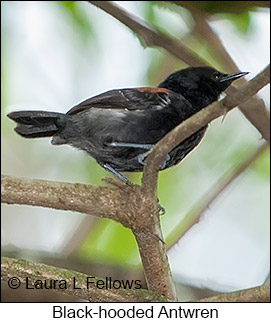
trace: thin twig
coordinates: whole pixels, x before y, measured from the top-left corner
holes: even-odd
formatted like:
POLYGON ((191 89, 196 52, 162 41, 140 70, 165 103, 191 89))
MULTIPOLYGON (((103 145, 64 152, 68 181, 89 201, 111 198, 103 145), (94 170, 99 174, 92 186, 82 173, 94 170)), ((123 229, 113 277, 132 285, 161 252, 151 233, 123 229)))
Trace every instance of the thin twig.
MULTIPOLYGON (((142 184, 143 190, 133 187, 123 196, 124 192, 118 189, 105 191, 104 188, 97 188, 93 190, 88 186, 82 187, 81 184, 69 184, 51 183, 47 186, 43 181, 38 181, 28 182, 25 180, 3 177, 4 190, 3 202, 43 206, 55 208, 59 209, 72 210, 103 217, 107 217, 115 220, 132 229, 138 241, 139 247, 145 266, 146 280, 151 284, 151 288, 171 299, 175 298, 173 285, 170 273, 167 269, 166 256, 163 248, 161 248, 161 231, 157 221, 157 212, 154 205, 155 189, 153 189, 151 195, 145 194, 144 179, 142 184), (157 286, 152 278, 152 271, 156 265, 161 266, 155 269, 157 273, 162 272, 162 284, 157 286), (157 252, 154 258, 146 254, 146 245, 157 243, 157 252), (78 189, 80 193, 77 195, 78 189)), ((202 65, 202 62, 184 46, 178 42, 169 38, 146 25, 133 16, 128 14, 124 11, 111 3, 103 1, 101 2, 90 2, 97 6, 98 5, 124 23, 131 29, 138 28, 138 34, 146 43, 146 45, 159 46, 164 48, 190 65, 202 65), (109 11, 114 9, 115 13, 109 11)), ((221 111, 215 111, 202 120, 207 123, 216 117, 220 115, 221 111)), ((191 127, 192 133, 196 131, 193 122, 197 120, 196 127, 200 124, 200 120, 196 119, 185 124, 187 127, 191 127)), ((159 275, 157 274, 154 279, 159 281, 159 275)), ((156 185, 156 181, 149 185, 156 185)), ((159 169, 156 166, 155 173, 159 169)))
POLYGON ((236 93, 229 95, 219 102, 215 102, 198 112, 188 119, 184 121, 179 125, 163 137, 155 146, 147 157, 145 162, 146 164, 144 168, 142 179, 142 184, 141 188, 145 195, 146 194, 155 195, 156 191, 158 175, 158 171, 167 154, 181 142, 203 127, 213 120, 221 116, 236 106, 250 99, 250 97, 256 93, 269 82, 269 78, 265 76, 270 75, 270 66, 268 66, 246 85, 237 90, 236 93))
POLYGON ((205 65, 203 62, 184 45, 177 39, 170 38, 164 34, 156 30, 150 26, 139 18, 130 13, 129 13, 114 3, 107 1, 86 1, 103 10, 121 22, 133 31, 143 40, 146 46, 155 47, 161 47, 165 49, 174 56, 178 58, 187 64, 192 66, 196 66, 205 65))
POLYGON ((223 99, 222 103, 226 108, 229 106, 236 106, 241 104, 247 102, 248 99, 253 96, 259 91, 266 85, 271 82, 270 81, 270 63, 266 68, 255 77, 248 82, 243 86, 241 87, 229 96, 227 96, 223 99))
POLYGON ((165 298, 150 291, 138 289, 110 288, 101 288, 102 286, 106 287, 108 284, 105 279, 95 277, 90 274, 88 275, 69 270, 46 265, 44 264, 35 264, 25 260, 21 260, 5 257, 1 257, 1 279, 6 282, 12 283, 12 278, 16 278, 13 282, 21 285, 17 287, 24 288, 27 283, 29 288, 33 288, 36 281, 47 281, 47 285, 49 285, 50 281, 57 281, 62 287, 57 284, 53 290, 59 293, 81 298, 81 299, 93 302, 163 302, 167 301, 165 298))
MULTIPOLYGON (((207 62, 204 61, 195 54, 179 40, 170 38, 166 35, 156 30, 139 18, 129 13, 112 2, 106 1, 87 1, 103 10, 121 22, 142 38, 147 46, 158 46, 165 49, 170 53, 181 60, 188 65, 197 66, 206 65, 207 62)), ((245 105, 241 105, 240 109, 249 121, 256 127, 263 137, 270 143, 270 116, 266 109, 261 99, 254 98, 245 105)), ((235 88, 232 86, 227 90, 230 91, 230 88, 235 88)))
POLYGON ((204 39, 208 44, 216 58, 225 71, 225 72, 238 71, 238 67, 237 66, 225 48, 223 44, 220 39, 210 26, 208 23, 209 16, 205 13, 201 11, 191 10, 195 23, 194 28, 192 32, 193 35, 197 35, 204 39))
POLYGON ((168 250, 177 243, 180 239, 192 226, 198 222, 201 216, 229 185, 240 175, 265 152, 266 152, 269 147, 268 143, 263 143, 257 150, 252 152, 249 156, 236 167, 232 170, 223 175, 214 186, 209 193, 206 193, 202 202, 198 203, 194 209, 190 212, 186 216, 174 230, 170 235, 174 238, 172 240, 169 236, 170 243, 166 245, 168 250))
MULTIPOLYGON (((221 41, 217 35, 209 25, 207 20, 209 19, 208 15, 202 12, 198 12, 194 7, 194 10, 191 10, 194 17, 195 23, 194 33, 198 34, 204 39, 212 49, 220 63, 224 68, 226 72, 238 70, 238 67, 235 63, 232 58, 229 54, 221 41)), ((258 130, 267 141, 270 145, 270 113, 266 108, 264 102, 260 99, 254 96, 250 101, 240 105, 239 108, 245 116, 258 130)), ((238 85, 243 85, 248 82, 243 78, 238 80, 238 85)), ((226 90, 225 93, 230 93, 234 90, 234 86, 231 86, 230 89, 226 90)))
MULTIPOLYGON (((153 151, 147 158, 142 180, 142 187, 131 186, 126 193, 122 189, 114 188, 98 187, 80 184, 60 183, 36 180, 17 179, 6 176, 2 176, 2 202, 10 204, 23 204, 48 207, 67 210, 71 210, 102 217, 105 217, 113 219, 132 229, 137 238, 141 255, 145 264, 153 260, 156 261, 152 265, 145 268, 146 281, 151 283, 152 288, 158 288, 162 287, 162 290, 154 290, 158 293, 164 295, 165 291, 164 285, 158 285, 154 283, 152 268, 157 268, 161 274, 160 281, 171 282, 172 278, 168 269, 168 265, 158 259, 167 260, 164 249, 160 245, 160 240, 162 236, 159 224, 156 203, 156 186, 159 166, 165 158, 166 154, 187 137, 192 134, 215 118, 223 114, 220 103, 216 102, 197 113, 167 134, 156 146, 153 151), (151 245, 147 239, 149 233, 151 235, 153 248, 155 251, 155 257, 148 259, 144 249, 147 244, 151 245), (167 278, 162 276, 168 274, 167 278), (141 238, 145 236, 145 241, 141 238)), ((240 90, 242 99, 249 99, 244 95, 246 90, 253 96, 251 82, 254 88, 258 89, 265 84, 266 78, 261 74, 240 90)), ((228 95, 222 102, 227 109, 233 108, 235 104, 239 102, 234 99, 239 96, 235 93, 233 93, 233 104, 228 95)), ((170 299, 175 299, 175 291, 172 289, 173 283, 169 283, 165 296, 170 299)))

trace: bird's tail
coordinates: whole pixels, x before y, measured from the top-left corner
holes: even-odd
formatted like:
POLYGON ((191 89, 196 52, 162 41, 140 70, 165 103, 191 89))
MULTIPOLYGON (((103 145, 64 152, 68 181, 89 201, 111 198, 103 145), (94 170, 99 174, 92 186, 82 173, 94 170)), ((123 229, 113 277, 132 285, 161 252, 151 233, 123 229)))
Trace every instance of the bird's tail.
POLYGON ((57 133, 65 124, 65 114, 52 112, 40 111, 19 111, 17 112, 12 112, 7 115, 8 117, 17 123, 17 125, 14 130, 20 135, 27 138, 50 137, 57 133))

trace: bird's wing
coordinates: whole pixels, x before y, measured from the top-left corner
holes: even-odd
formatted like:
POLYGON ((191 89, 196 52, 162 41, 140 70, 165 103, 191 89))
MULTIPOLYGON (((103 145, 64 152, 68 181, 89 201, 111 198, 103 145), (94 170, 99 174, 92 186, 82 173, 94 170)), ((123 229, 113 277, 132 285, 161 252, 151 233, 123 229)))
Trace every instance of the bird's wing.
POLYGON ((172 95, 175 96, 179 96, 183 98, 182 96, 169 90, 164 88, 146 87, 142 87, 140 88, 136 88, 113 90, 106 92, 86 100, 82 102, 75 106, 66 113, 70 115, 75 114, 84 110, 92 108, 113 109, 140 110, 144 110, 154 108, 163 108, 170 104, 172 95))

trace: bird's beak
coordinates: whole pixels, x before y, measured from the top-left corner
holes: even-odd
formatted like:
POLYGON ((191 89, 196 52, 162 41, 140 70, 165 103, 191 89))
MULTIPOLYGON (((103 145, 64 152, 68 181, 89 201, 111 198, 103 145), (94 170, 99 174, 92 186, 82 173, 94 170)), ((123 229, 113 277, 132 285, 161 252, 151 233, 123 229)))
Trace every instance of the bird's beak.
POLYGON ((220 82, 228 81, 231 80, 232 81, 244 76, 245 75, 249 74, 249 72, 237 72, 239 73, 230 74, 223 76, 220 80, 220 82))

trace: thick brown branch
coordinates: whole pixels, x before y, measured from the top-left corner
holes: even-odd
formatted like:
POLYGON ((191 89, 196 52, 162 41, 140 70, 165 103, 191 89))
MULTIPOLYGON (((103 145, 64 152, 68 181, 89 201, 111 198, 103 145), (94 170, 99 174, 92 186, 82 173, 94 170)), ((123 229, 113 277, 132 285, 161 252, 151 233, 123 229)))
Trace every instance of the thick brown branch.
MULTIPOLYGON (((2 257, 1 260, 1 280, 7 282, 10 278, 15 277, 19 279, 21 284, 20 288, 24 288, 26 281, 26 277, 28 280, 28 286, 34 286, 34 282, 40 280, 49 282, 51 280, 56 280, 64 282, 65 280, 66 288, 61 289, 56 287, 55 291, 59 293, 69 295, 93 302, 166 302, 167 299, 150 291, 145 290, 111 289, 98 289, 95 284, 91 284, 87 285, 87 281, 90 280, 95 283, 98 281, 104 281, 104 279, 95 277, 69 270, 59 268, 42 264, 35 264, 28 261, 2 257), (91 279, 87 277, 93 277, 91 279), (77 289, 74 288, 75 285, 77 289)), ((197 302, 270 302, 270 284, 265 284, 261 286, 249 289, 202 299, 197 302)))
MULTIPOLYGON (((144 40, 147 46, 157 46, 165 49, 170 53, 184 62, 188 65, 195 66, 205 65, 206 63, 183 44, 179 40, 170 38, 166 35, 156 30, 137 17, 129 13, 115 4, 108 1, 87 1, 103 10, 124 24, 144 40)), ((240 105, 240 109, 249 121, 256 127, 263 137, 270 143, 270 116, 265 107, 262 101, 257 98, 251 98, 253 99, 245 104, 247 105, 240 105)), ((231 67, 236 66, 225 50, 223 57, 226 57, 226 61, 230 63, 227 69, 231 67)), ((204 28, 203 32, 211 34, 211 29, 204 28)), ((212 33, 211 38, 215 41, 215 37, 218 39, 214 33, 212 33)), ((223 47, 220 42, 220 51, 223 52, 223 47)), ((194 7, 191 7, 192 13, 194 7)), ((233 86, 229 87, 234 90, 233 86)))
MULTIPOLYGON (((59 268, 42 264, 35 264, 25 260, 19 260, 5 257, 1 257, 1 280, 8 282, 10 278, 15 277, 19 279, 22 284, 20 288, 23 288, 26 283, 26 278, 28 281, 28 286, 34 286, 34 282, 38 280, 47 281, 49 283, 50 280, 54 281, 55 280, 62 281, 62 285, 63 287, 66 281, 66 288, 55 288, 56 292, 69 295, 93 302, 163 302, 168 301, 163 297, 158 295, 151 291, 136 289, 138 290, 130 289, 103 289, 97 288, 97 281, 105 281, 104 279, 95 277, 69 270, 59 268), (94 282, 93 284, 87 284, 88 280, 94 282), (76 285, 77 289, 74 288, 76 285)), ((102 283, 100 282, 100 288, 102 283)))
POLYGON ((184 121, 165 136, 157 143, 146 159, 146 163, 142 178, 142 190, 145 195, 154 195, 156 192, 158 173, 159 168, 168 153, 181 142, 213 120, 224 114, 239 104, 243 103, 256 93, 269 82, 269 78, 265 76, 270 74, 269 65, 265 70, 240 89, 235 93, 226 96, 222 101, 213 103, 192 116, 192 117, 184 121))
POLYGON ((132 214, 125 212, 128 204, 131 206, 129 196, 133 194, 123 192, 120 189, 73 183, 54 182, 50 181, 29 179, 17 178, 1 175, 1 202, 9 204, 20 204, 46 207, 63 210, 75 211, 100 217, 113 219, 130 228, 133 222, 132 214))
MULTIPOLYGON (((14 178, 9 176, 1 176, 1 183, 2 203, 13 204, 21 204, 48 207, 56 209, 76 211, 79 212, 112 219, 121 223, 132 230, 136 237, 143 265, 149 264, 144 270, 148 284, 148 288, 172 300, 176 300, 176 294, 172 279, 171 274, 168 268, 167 258, 164 246, 161 242, 162 238, 158 215, 156 196, 148 201, 141 192, 139 187, 124 185, 118 182, 115 188, 100 187, 82 184, 63 183, 39 180, 14 178), (153 275, 153 268, 155 268, 157 275, 153 275), (162 284, 164 282, 168 283, 166 287, 162 284), (146 248, 150 245, 150 251, 146 248)), ((110 184, 116 184, 114 180, 110 180, 110 184)))
MULTIPOLYGON (((218 104, 202 114, 203 118, 199 115, 195 119, 191 118, 189 122, 173 130, 173 137, 165 137, 152 153, 154 161, 148 164, 144 173, 142 183, 142 189, 136 187, 112 189, 78 184, 56 183, 41 181, 32 181, 3 177, 3 193, 2 198, 4 203, 12 203, 42 206, 66 210, 71 210, 113 219, 132 229, 137 239, 148 283, 157 293, 165 295, 171 299, 175 299, 175 294, 171 276, 169 272, 164 249, 161 240, 161 233, 155 206, 155 196, 157 176, 157 170, 167 152, 191 134, 199 129, 202 122, 206 124, 223 113, 218 104), (153 257, 146 252, 146 246, 152 247, 153 257), (178 129, 184 129, 184 135, 179 136, 178 129), (154 166, 153 172, 147 170, 154 166), (156 268, 154 279, 152 272, 156 268), (161 284, 156 283, 160 278, 161 284)), ((119 20, 139 35, 148 46, 159 46, 165 49, 188 64, 194 66, 203 65, 202 61, 186 47, 176 40, 170 38, 150 27, 143 22, 111 3, 106 1, 95 2, 89 1, 93 4, 101 8, 119 20)))
POLYGON ((253 288, 248 289, 230 293, 220 295, 208 298, 203 298, 205 299, 198 300, 198 302, 255 302, 253 303, 262 302, 270 302, 270 284, 264 284, 264 285, 253 288))
POLYGON ((165 245, 162 239, 160 225, 158 217, 156 217, 156 224, 154 228, 151 232, 144 231, 135 233, 135 237, 138 245, 141 258, 143 266, 148 287, 153 291, 159 290, 161 294, 172 301, 176 301, 177 297, 171 273, 169 266, 167 257, 165 249, 165 245), (147 275, 146 272, 152 273, 151 275, 147 275), (155 265, 159 263, 159 266, 155 265))
MULTIPOLYGON (((132 229, 138 241, 143 263, 147 264, 150 261, 154 259, 156 262, 145 268, 146 278, 148 282, 153 282, 153 275, 151 270, 157 266, 157 270, 161 273, 161 281, 169 283, 168 288, 165 293, 164 284, 160 285, 151 283, 151 287, 158 293, 164 295, 170 299, 175 299, 175 292, 173 287, 172 278, 166 264, 158 259, 166 260, 165 250, 159 246, 161 234, 160 228, 157 224, 158 218, 157 210, 155 206, 156 186, 159 166, 163 161, 167 153, 171 150, 180 142, 198 130, 204 125, 223 114, 220 104, 217 102, 202 110, 181 124, 163 138, 156 146, 151 154, 147 158, 142 180, 142 187, 132 186, 127 186, 116 189, 111 189, 104 187, 98 187, 81 184, 59 183, 38 180, 16 179, 6 176, 2 176, 2 202, 10 204, 23 204, 49 207, 59 209, 76 211, 101 217, 113 219, 132 229), (153 240, 154 248, 156 255, 151 259, 147 259, 147 255, 145 252, 145 246, 150 243, 147 239, 149 233, 158 240, 153 240), (155 232, 159 232, 158 236, 155 232)), ((253 87, 255 92, 267 83, 263 73, 257 77, 244 87, 240 89, 242 99, 247 98, 244 94, 247 90, 249 94, 253 95, 253 87)), ((234 95, 233 103, 226 97, 222 102, 225 108, 230 109, 239 102, 235 100, 239 95, 234 95)))

